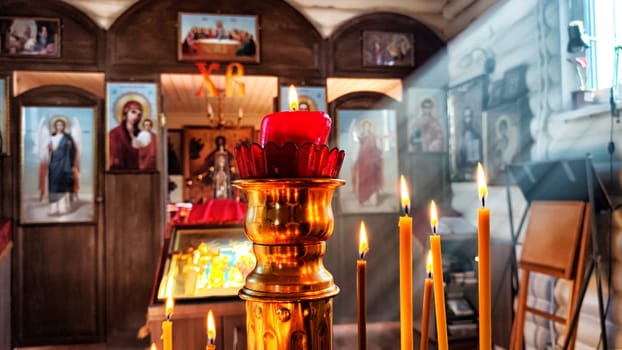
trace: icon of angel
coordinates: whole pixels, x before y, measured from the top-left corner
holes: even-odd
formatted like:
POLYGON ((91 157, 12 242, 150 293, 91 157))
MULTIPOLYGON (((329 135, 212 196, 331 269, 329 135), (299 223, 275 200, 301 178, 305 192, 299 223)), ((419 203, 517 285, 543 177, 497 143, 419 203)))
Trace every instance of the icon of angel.
POLYGON ((62 215, 72 212, 75 208, 78 200, 80 159, 81 139, 81 129, 78 119, 74 117, 71 123, 66 116, 57 115, 48 120, 42 119, 39 124, 35 149, 39 160, 39 176, 38 187, 41 202, 45 200, 46 190, 49 202, 49 215, 62 215))

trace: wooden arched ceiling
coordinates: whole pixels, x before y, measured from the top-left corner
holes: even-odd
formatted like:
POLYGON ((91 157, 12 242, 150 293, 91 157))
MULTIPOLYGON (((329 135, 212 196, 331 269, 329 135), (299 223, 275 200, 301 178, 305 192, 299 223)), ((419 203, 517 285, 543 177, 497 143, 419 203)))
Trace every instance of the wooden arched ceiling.
MULTIPOLYGON (((364 14, 375 12, 391 12, 400 13, 417 19, 431 28, 442 38, 446 40, 454 37, 499 0, 347 0, 285 0, 304 15, 317 29, 324 37, 328 37, 340 26, 351 19, 364 14)), ((86 13, 105 30, 137 0, 62 0, 80 9, 86 13)))

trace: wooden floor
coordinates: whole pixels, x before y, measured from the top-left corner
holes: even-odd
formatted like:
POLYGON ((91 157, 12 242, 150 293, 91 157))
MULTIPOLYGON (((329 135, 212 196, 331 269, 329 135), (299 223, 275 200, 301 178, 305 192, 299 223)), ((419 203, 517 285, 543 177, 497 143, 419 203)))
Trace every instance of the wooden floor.
MULTIPOLYGON (((367 350, 395 350, 400 348, 400 330, 398 322, 390 322, 386 323, 371 323, 367 325, 367 335, 368 343, 367 350)), ((357 349, 357 329, 356 324, 344 324, 340 325, 335 325, 333 329, 333 350, 353 350, 357 349)), ((17 348, 20 350, 147 350, 142 348, 126 348, 106 346, 105 344, 93 344, 89 345, 56 346, 17 348)), ((450 344, 451 350, 471 350, 477 348, 477 343, 473 341, 464 341, 450 344)), ((414 343, 414 348, 419 348, 419 335, 415 332, 413 339, 414 343)), ((437 349, 434 343, 430 342, 429 349, 433 350, 437 349)))

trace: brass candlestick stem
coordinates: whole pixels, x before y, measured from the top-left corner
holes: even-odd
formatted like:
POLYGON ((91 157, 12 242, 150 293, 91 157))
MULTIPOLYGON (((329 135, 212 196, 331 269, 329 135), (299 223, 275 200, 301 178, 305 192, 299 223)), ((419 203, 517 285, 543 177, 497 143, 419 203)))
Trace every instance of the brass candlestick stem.
POLYGON ((245 224, 245 233, 253 243, 253 248, 257 261, 255 269, 247 276, 245 285, 239 296, 246 301, 247 344, 249 350, 321 350, 332 349, 332 323, 333 317, 332 298, 340 292, 331 275, 322 264, 326 248, 326 240, 331 236, 334 226, 334 220, 331 202, 335 189, 344 184, 343 180, 295 178, 287 179, 237 180, 234 185, 248 193, 248 205, 245 224))

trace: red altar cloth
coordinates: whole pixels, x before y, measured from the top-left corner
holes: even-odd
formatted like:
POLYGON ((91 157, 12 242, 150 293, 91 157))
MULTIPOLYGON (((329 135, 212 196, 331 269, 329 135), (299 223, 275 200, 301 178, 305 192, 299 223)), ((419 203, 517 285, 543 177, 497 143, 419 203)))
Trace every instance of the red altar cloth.
POLYGON ((236 224, 243 223, 245 216, 247 207, 245 203, 239 202, 233 199, 213 199, 206 203, 198 204, 194 204, 184 223, 224 224, 236 224))

